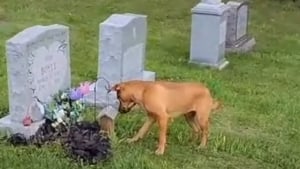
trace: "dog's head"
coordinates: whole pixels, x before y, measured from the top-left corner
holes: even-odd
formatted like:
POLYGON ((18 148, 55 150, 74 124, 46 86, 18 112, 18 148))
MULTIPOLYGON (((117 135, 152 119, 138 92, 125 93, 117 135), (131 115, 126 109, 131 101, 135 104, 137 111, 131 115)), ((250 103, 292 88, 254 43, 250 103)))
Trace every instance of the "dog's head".
POLYGON ((126 86, 126 84, 122 83, 120 83, 115 85, 108 91, 115 91, 117 95, 117 99, 118 99, 120 103, 119 106, 119 112, 122 113, 126 113, 130 111, 136 104, 133 99, 132 90, 131 91, 130 87, 126 86))

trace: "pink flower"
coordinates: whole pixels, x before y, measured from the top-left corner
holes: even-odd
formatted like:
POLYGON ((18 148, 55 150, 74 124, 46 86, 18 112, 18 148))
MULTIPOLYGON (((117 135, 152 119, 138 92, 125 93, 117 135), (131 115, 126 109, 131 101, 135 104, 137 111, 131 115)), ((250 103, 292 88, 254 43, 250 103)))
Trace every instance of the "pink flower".
POLYGON ((85 83, 80 83, 80 86, 76 89, 80 90, 80 92, 84 95, 85 95, 90 92, 90 82, 83 82, 85 83))

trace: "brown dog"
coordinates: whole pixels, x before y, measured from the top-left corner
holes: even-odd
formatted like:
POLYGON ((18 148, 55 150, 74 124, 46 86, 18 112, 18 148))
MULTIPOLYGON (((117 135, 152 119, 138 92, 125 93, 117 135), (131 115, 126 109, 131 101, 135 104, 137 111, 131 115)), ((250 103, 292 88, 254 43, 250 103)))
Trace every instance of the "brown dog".
POLYGON ((184 115, 186 120, 196 133, 201 133, 201 143, 199 147, 205 147, 207 143, 209 130, 209 118, 210 112, 219 106, 218 102, 214 102, 209 90, 202 84, 196 83, 156 81, 157 82, 132 80, 134 81, 123 82, 113 86, 110 91, 116 91, 118 100, 120 101, 119 109, 120 113, 126 113, 130 111, 133 106, 138 105, 144 109, 147 112, 148 118, 135 136, 127 141, 130 142, 134 142, 144 137, 155 121, 158 122, 159 128, 159 143, 155 154, 159 155, 163 154, 165 150, 167 129, 169 119, 184 115))

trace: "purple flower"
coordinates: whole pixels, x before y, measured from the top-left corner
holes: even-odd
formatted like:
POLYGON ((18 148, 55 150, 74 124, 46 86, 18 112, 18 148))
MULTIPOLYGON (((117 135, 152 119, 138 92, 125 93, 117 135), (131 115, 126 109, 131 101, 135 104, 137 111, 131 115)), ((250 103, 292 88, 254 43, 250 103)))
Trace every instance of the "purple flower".
POLYGON ((70 92, 70 99, 73 100, 78 100, 82 98, 83 96, 83 92, 82 94, 81 90, 77 89, 72 89, 70 92))

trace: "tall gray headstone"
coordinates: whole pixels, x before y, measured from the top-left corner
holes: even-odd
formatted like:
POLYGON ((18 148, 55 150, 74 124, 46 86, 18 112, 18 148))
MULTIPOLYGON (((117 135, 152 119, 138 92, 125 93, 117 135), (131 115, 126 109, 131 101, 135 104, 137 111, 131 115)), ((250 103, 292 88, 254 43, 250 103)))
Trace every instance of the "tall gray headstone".
POLYGON ((249 36, 248 33, 249 11, 249 3, 246 1, 240 2, 230 1, 226 4, 229 8, 228 12, 229 11, 227 24, 226 45, 226 51, 229 52, 247 52, 252 50, 255 45, 255 39, 249 36))
MULTIPOLYGON (((146 52, 147 30, 147 17, 144 15, 125 13, 127 14, 114 14, 112 15, 99 25, 100 29, 99 36, 99 44, 98 77, 102 78, 97 81, 95 85, 96 87, 96 92, 91 92, 86 98, 87 103, 92 105, 96 103, 96 106, 104 108, 108 106, 113 106, 117 111, 118 103, 115 92, 107 93, 107 84, 106 80, 112 85, 113 85, 122 81, 135 80, 155 81, 155 73, 150 71, 145 71, 145 60, 146 52)), ((111 112, 115 115, 117 113, 111 112)))
POLYGON ((43 115, 35 105, 35 108, 29 109, 32 104, 37 100, 33 97, 36 97, 44 102, 49 102, 53 94, 70 87, 71 83, 70 58, 69 55, 69 28, 62 25, 55 24, 46 26, 39 25, 28 28, 17 34, 6 42, 7 69, 8 73, 9 105, 9 115, 8 115, 0 120, 0 128, 7 130, 11 133, 22 133, 27 137, 35 133, 39 125, 43 123, 43 115), (30 126, 23 126, 22 121, 27 114, 32 118, 33 122, 30 126))
POLYGON ((189 63, 194 63, 200 65, 207 66, 221 70, 230 63, 225 59, 225 46, 227 18, 226 14, 227 6, 219 0, 204 0, 196 5, 192 10, 191 43, 190 50, 190 58, 189 63))

